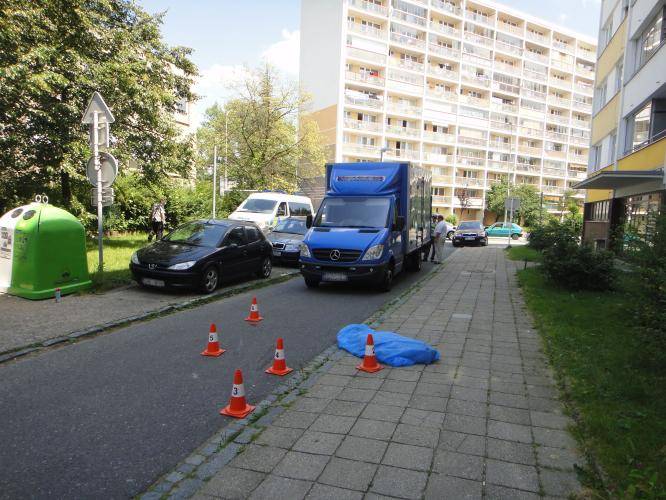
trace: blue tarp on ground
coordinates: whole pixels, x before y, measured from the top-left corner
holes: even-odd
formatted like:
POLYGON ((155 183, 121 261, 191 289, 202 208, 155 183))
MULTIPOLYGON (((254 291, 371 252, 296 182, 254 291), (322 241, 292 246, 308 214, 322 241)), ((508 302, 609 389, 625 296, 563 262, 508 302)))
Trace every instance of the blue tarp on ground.
POLYGON ((358 357, 363 357, 365 350, 366 340, 369 333, 373 335, 376 356, 379 362, 392 366, 409 366, 417 363, 430 364, 440 359, 439 352, 424 342, 399 335, 393 332, 381 331, 376 331, 364 324, 350 324, 339 331, 337 335, 338 347, 343 349, 358 357))

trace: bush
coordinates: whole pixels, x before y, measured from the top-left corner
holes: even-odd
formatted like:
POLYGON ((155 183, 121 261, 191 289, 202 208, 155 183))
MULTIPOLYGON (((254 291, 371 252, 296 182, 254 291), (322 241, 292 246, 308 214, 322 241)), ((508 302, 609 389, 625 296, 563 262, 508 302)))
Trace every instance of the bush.
POLYGON ((581 245, 567 233, 562 233, 554 240, 552 245, 543 251, 543 260, 542 269, 547 278, 557 285, 570 290, 607 290, 612 288, 615 280, 614 259, 614 254, 608 251, 595 250, 588 244, 581 245))
POLYGON ((456 215, 454 214, 449 214, 445 219, 445 221, 455 226, 456 224, 457 226, 458 219, 456 215))
POLYGON ((577 242, 580 232, 577 227, 569 222, 565 222, 561 223, 555 219, 551 219, 546 224, 536 227, 530 232, 528 245, 536 250, 542 251, 549 248, 552 248, 556 241, 565 240, 577 242))

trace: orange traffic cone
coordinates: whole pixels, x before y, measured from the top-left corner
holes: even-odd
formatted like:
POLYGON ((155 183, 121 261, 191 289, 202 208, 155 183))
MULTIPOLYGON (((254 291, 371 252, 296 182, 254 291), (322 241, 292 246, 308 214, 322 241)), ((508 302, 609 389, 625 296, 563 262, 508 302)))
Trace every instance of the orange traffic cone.
POLYGON ((244 320, 253 323, 257 323, 264 319, 260 316, 258 308, 257 301, 256 297, 253 297, 253 298, 250 309, 250 313, 248 317, 244 320))
POLYGON ((220 348, 216 327, 216 326, 213 322, 210 327, 207 346, 205 350, 200 355, 207 356, 218 357, 226 351, 220 348))
POLYGON ((243 418, 254 410, 256 406, 248 405, 246 401, 242 373, 238 368, 235 372, 234 377, 233 386, 229 403, 226 407, 220 410, 220 414, 230 416, 236 418, 243 418))
POLYGON ((374 340, 372 334, 368 334, 366 342, 365 350, 365 354, 362 363, 356 367, 359 370, 372 373, 376 372, 384 368, 378 363, 376 358, 374 346, 374 340))
POLYGON ((283 338, 278 338, 275 352, 274 357, 274 362, 272 366, 265 370, 266 373, 283 376, 293 371, 293 369, 286 366, 286 361, 284 353, 283 338))

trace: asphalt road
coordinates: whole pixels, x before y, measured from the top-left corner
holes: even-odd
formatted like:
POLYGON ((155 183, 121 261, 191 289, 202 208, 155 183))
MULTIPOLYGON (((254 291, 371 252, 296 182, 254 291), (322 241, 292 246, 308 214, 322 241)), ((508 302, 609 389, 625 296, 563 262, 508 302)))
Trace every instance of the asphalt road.
MULTIPOLYGON (((298 369, 334 342, 338 329, 347 324, 363 321, 390 299, 406 290, 432 267, 428 263, 420 273, 403 273, 397 279, 390 295, 356 287, 325 286, 309 291, 300 277, 256 291, 264 321, 255 327, 245 323, 252 294, 246 293, 192 309, 131 326, 104 335, 0 366, 0 498, 125 498, 141 492, 229 422, 217 412, 227 403, 235 368, 243 369, 248 400, 258 402, 271 392, 281 381, 262 372, 272 361, 276 337, 284 337, 288 365, 298 369), (216 322, 222 346, 228 351, 219 358, 203 358, 199 353, 205 346, 210 322, 216 322)), ((449 242, 447 252, 453 251, 449 242)))

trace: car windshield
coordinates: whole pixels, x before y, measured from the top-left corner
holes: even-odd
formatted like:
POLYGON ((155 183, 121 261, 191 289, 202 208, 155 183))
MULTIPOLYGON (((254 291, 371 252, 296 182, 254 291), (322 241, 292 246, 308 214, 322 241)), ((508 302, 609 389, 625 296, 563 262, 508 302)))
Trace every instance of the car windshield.
POLYGON ((314 222, 314 227, 347 227, 370 228, 386 227, 390 205, 390 198, 343 197, 339 198, 325 198, 314 222))
POLYGON ((175 229, 164 238, 164 240, 175 243, 181 243, 198 246, 207 247, 216 247, 219 243, 229 227, 228 226, 219 224, 213 224, 199 221, 185 224, 175 229))
POLYGON ((279 222, 278 222, 274 229, 274 232, 279 232, 286 233, 303 235, 307 232, 307 228, 304 220, 292 219, 285 219, 279 222))
POLYGON ((238 209, 239 212, 244 212, 263 213, 265 214, 272 213, 277 203, 276 200, 257 198, 248 198, 238 209))
POLYGON ((460 230, 474 230, 481 229, 483 228, 480 222, 476 221, 472 221, 474 222, 463 222, 458 225, 457 229, 460 230))

